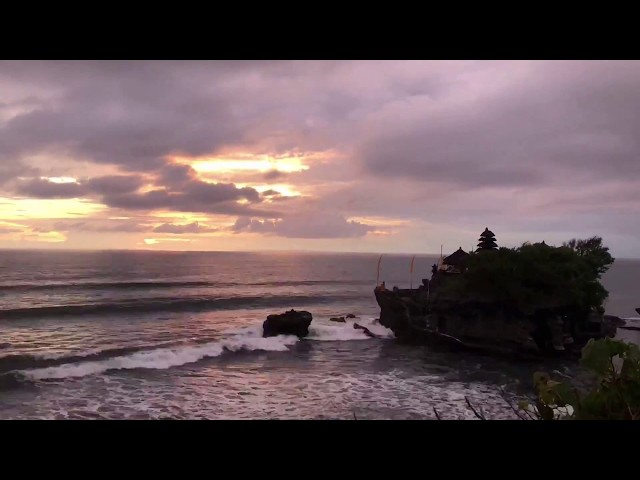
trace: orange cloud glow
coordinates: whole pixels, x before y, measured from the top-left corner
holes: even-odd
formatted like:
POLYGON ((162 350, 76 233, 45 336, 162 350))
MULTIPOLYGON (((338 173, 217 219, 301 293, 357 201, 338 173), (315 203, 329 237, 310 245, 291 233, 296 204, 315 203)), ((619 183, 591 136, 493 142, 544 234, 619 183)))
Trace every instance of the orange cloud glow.
POLYGON ((274 157, 266 155, 239 154, 221 157, 199 157, 195 158, 179 157, 175 157, 171 159, 174 163, 186 164, 190 165, 196 172, 204 174, 218 173, 245 172, 250 171, 264 173, 272 170, 276 170, 286 173, 298 172, 306 170, 310 167, 302 162, 304 157, 295 156, 287 157, 274 157))

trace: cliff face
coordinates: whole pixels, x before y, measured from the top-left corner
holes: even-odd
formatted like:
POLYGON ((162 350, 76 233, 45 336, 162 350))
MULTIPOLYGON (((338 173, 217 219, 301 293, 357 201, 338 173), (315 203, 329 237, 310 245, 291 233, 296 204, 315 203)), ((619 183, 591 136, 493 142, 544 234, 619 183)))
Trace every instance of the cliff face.
POLYGON ((444 299, 433 300, 433 291, 430 299, 427 289, 422 288, 411 290, 389 290, 378 288, 374 292, 380 308, 380 323, 393 331, 399 340, 411 343, 442 343, 458 347, 482 350, 496 353, 536 355, 554 355, 579 354, 580 350, 589 339, 615 335, 620 319, 586 312, 571 312, 545 307, 526 313, 520 312, 470 296, 462 300, 444 299))

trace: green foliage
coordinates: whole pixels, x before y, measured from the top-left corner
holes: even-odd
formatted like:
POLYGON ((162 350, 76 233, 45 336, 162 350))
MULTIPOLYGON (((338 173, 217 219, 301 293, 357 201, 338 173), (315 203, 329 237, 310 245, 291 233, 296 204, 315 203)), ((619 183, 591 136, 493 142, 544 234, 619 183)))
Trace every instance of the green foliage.
POLYGON ((534 380, 537 396, 534 406, 522 401, 519 407, 538 418, 546 420, 561 419, 592 420, 640 420, 640 349, 637 345, 608 338, 599 340, 591 340, 582 350, 581 364, 593 377, 592 385, 587 391, 579 392, 577 388, 565 382, 554 381, 546 373, 535 373, 534 380))
POLYGON ((603 246, 601 237, 594 236, 588 239, 580 240, 573 239, 567 242, 563 243, 563 246, 570 248, 586 261, 586 262, 597 274, 598 278, 607 271, 615 259, 610 255, 608 247, 603 246))
POLYGON ((527 243, 518 248, 511 249, 502 247, 497 250, 481 251, 471 254, 465 261, 465 273, 448 279, 439 293, 443 296, 478 297, 485 301, 499 304, 503 307, 529 313, 541 308, 558 309, 563 307, 585 311, 601 310, 608 293, 599 281, 600 276, 611 264, 613 260, 599 237, 586 240, 573 240, 560 247, 552 247, 542 243, 531 244, 527 243))

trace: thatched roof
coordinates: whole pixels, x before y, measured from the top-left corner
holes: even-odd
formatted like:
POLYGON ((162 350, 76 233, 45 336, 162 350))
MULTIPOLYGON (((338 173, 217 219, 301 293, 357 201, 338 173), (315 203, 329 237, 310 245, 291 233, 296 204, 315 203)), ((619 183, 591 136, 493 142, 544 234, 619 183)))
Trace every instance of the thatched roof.
POLYGON ((456 266, 460 264, 470 255, 460 247, 458 250, 443 259, 444 264, 456 266))
POLYGON ((495 237, 495 234, 486 227, 484 231, 482 232, 480 236, 483 237, 487 238, 488 237, 495 237))
POLYGON ((496 242, 492 239, 481 239, 481 241, 476 245, 481 249, 494 249, 498 248, 498 246, 496 242))

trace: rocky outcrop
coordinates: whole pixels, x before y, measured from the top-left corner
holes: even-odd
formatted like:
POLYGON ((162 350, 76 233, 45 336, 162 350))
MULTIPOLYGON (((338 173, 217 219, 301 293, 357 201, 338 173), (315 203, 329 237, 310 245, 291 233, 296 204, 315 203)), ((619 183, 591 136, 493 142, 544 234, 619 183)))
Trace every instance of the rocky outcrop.
POLYGON ((610 315, 603 315, 603 320, 609 323, 613 326, 619 327, 624 326, 626 325, 626 321, 623 319, 619 317, 610 315))
POLYGON ((377 287, 374 294, 381 309, 379 323, 393 331, 396 337, 403 342, 425 344, 436 343, 496 353, 553 356, 579 353, 589 339, 615 336, 616 329, 623 321, 617 317, 589 313, 568 315, 560 309, 545 307, 527 313, 506 309, 501 306, 470 296, 464 300, 448 301, 442 298, 438 301, 430 301, 428 291, 423 288, 408 290, 397 289, 392 291, 377 287))
POLYGON ((330 321, 335 322, 344 323, 346 322, 345 317, 332 317, 331 316, 330 321))
POLYGON ((354 323, 353 328, 355 329, 362 330, 364 334, 372 338, 376 338, 378 337, 374 334, 367 328, 358 324, 359 323, 354 323))
POLYGON ((347 313, 346 318, 351 319, 357 318, 356 315, 355 315, 351 313, 349 314, 348 315, 347 313))
POLYGON ((639 314, 640 314, 640 307, 639 307, 634 310, 639 314))
POLYGON ((307 311, 299 311, 291 310, 281 314, 277 314, 269 315, 263 324, 263 337, 270 337, 280 335, 295 335, 299 337, 304 337, 308 335, 309 331, 309 327, 312 321, 312 314, 307 311))

